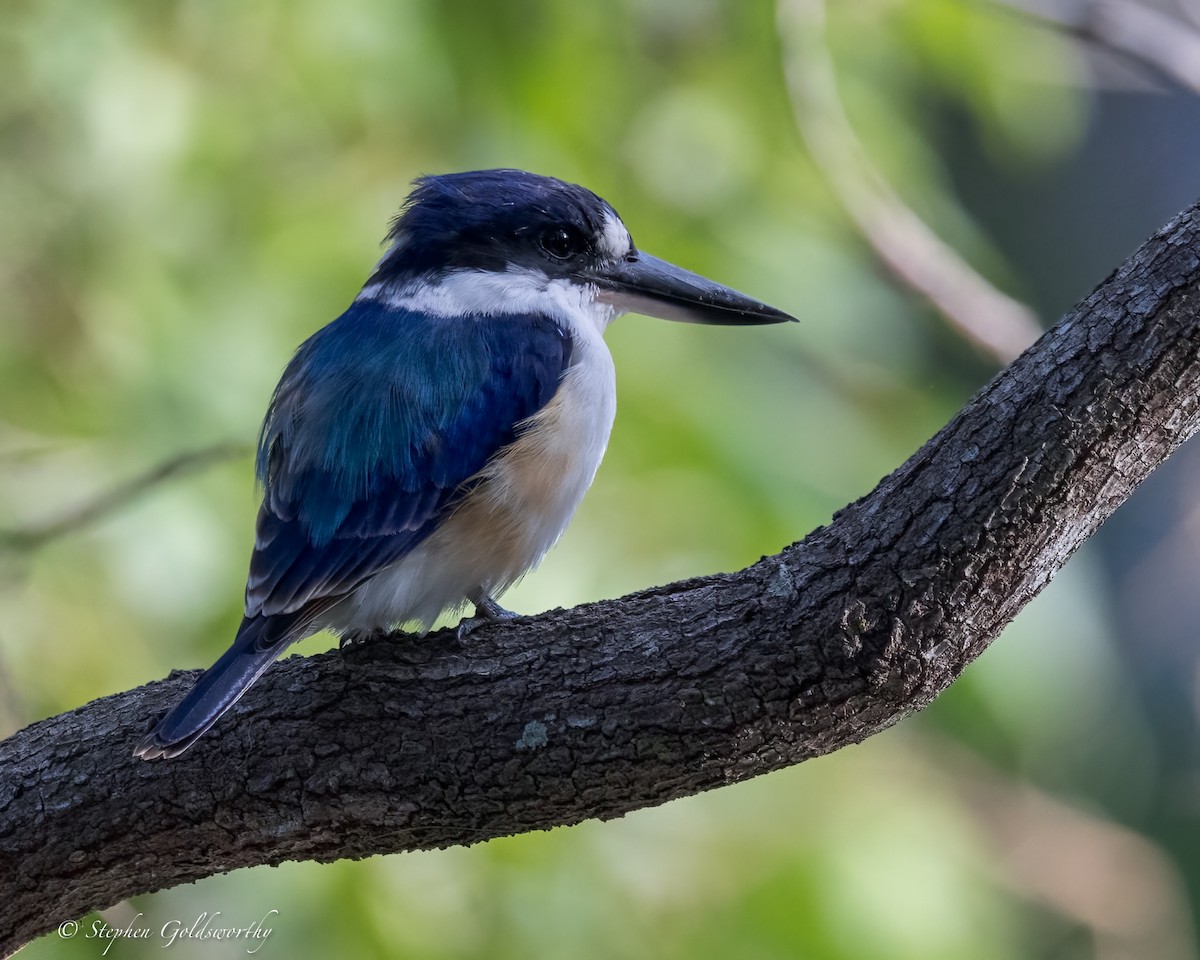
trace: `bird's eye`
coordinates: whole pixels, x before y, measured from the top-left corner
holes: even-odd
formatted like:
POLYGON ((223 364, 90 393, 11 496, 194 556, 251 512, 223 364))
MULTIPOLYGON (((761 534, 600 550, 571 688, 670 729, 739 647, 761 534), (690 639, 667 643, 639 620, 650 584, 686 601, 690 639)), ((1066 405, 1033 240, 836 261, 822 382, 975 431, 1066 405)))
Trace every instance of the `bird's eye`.
POLYGON ((583 239, 577 231, 564 227, 552 227, 539 234, 538 243, 543 252, 554 259, 561 260, 570 259, 583 251, 584 246, 583 239))

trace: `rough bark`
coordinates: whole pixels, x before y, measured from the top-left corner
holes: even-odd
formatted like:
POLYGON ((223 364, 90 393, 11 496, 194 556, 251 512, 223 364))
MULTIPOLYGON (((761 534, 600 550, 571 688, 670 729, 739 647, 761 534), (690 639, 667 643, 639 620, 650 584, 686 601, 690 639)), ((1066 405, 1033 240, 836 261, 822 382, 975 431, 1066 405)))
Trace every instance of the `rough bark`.
POLYGON ((952 681, 1139 483, 1200 425, 1200 215, 1199 205, 1172 221, 1050 332, 984 389, 935 437, 872 492, 801 541, 739 573, 687 581, 623 598, 482 629, 461 650, 446 632, 418 642, 375 641, 274 666, 223 722, 183 758, 144 763, 129 755, 138 738, 193 679, 183 673, 34 724, 0 745, 0 941, 7 950, 93 908, 239 867, 297 859, 327 860, 463 843, 623 813, 756 775, 855 743, 921 708, 952 681))

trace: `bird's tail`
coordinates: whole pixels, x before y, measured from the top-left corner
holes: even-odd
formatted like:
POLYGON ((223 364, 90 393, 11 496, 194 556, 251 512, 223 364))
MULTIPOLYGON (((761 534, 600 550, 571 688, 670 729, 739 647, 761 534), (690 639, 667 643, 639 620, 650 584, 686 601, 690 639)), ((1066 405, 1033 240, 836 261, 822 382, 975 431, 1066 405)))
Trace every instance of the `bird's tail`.
POLYGON ((219 719, 290 644, 302 636, 312 617, 298 618, 294 615, 245 618, 233 643, 210 668, 203 673, 192 688, 139 743, 133 754, 145 760, 175 757, 185 751, 219 719))

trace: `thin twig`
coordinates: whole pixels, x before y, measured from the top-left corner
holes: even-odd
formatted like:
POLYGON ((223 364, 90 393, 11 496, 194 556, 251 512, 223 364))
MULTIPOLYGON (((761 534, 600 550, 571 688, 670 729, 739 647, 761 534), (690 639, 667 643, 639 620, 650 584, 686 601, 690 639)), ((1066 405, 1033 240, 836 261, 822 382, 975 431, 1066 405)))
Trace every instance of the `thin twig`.
POLYGON ((797 125, 813 159, 852 220, 880 260, 900 283, 929 301, 956 330, 1003 365, 1012 361, 1040 335, 1042 329, 1033 311, 995 288, 931 230, 903 201, 868 158, 846 116, 838 94, 835 73, 824 38, 824 5, 822 0, 781 0, 777 17, 784 50, 787 79, 797 125))
POLYGON ((953 741, 926 734, 932 739, 928 749, 980 828, 989 836, 993 850, 987 862, 994 876, 1017 896, 1049 908, 1069 921, 1087 928, 1099 958, 1156 958, 1160 960, 1198 960, 1182 876, 1159 847, 1135 831, 1047 794, 1032 784, 1011 779, 953 741))
POLYGON ((58 517, 25 527, 0 531, 0 551, 15 552, 28 552, 42 547, 54 540, 79 531, 103 519, 110 514, 128 505, 149 490, 171 479, 200 471, 212 465, 245 456, 251 451, 245 443, 226 442, 209 447, 179 454, 58 517))
POLYGON ((1200 93, 1200 30, 1185 20, 1166 14, 1147 5, 1121 0, 993 0, 998 4, 1033 20, 1050 25, 1074 37, 1115 54, 1179 88, 1194 93, 1200 93))

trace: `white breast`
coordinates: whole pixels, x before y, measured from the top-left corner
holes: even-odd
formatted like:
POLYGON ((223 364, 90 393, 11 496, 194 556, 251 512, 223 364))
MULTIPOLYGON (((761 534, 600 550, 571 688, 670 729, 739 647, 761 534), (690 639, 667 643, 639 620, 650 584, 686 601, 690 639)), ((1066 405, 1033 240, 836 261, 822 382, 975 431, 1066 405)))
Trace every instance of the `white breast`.
POLYGON ((426 630, 443 611, 459 609, 483 596, 496 597, 537 564, 563 533, 591 483, 605 451, 615 415, 615 370, 601 333, 612 315, 598 308, 593 314, 578 310, 577 301, 566 310, 573 342, 572 362, 552 400, 529 420, 521 436, 477 475, 479 481, 442 525, 402 561, 376 575, 347 599, 330 610, 323 624, 341 631, 372 631, 415 620, 426 630))

